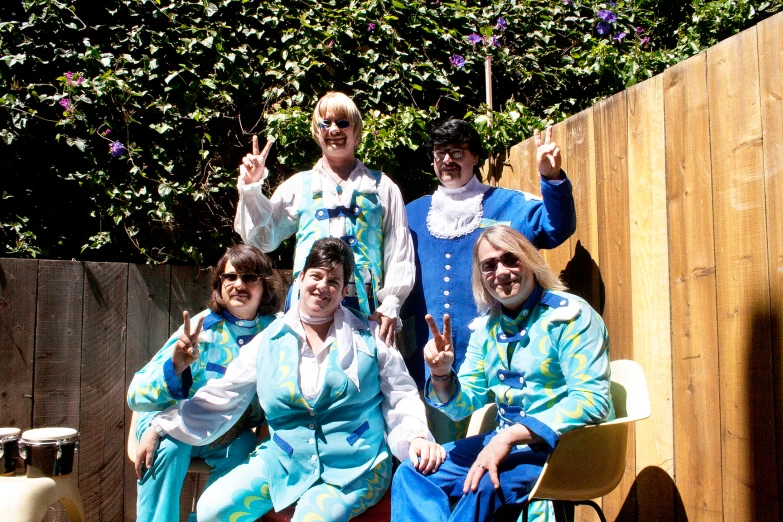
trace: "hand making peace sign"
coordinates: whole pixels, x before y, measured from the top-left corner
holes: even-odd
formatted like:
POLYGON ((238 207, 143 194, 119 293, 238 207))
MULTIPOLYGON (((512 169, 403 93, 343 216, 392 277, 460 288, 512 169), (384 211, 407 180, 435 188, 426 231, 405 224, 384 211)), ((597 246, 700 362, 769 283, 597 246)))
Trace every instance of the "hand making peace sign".
POLYGON ((265 170, 265 163, 274 141, 273 139, 269 139, 264 147, 263 151, 259 152, 258 137, 254 135, 252 138, 252 153, 245 156, 242 160, 240 167, 240 171, 239 180, 247 184, 253 183, 263 179, 265 170))
POLYGON ((199 335, 203 326, 204 316, 200 317, 196 326, 195 330, 191 330, 190 316, 187 311, 183 311, 183 332, 179 337, 174 346, 172 359, 177 375, 181 374, 185 369, 198 359, 199 355, 198 342, 199 335))
POLYGON ((536 153, 539 172, 544 178, 555 180, 560 178, 561 165, 562 161, 560 154, 560 150, 556 143, 552 140, 552 127, 546 128, 545 141, 542 142, 541 135, 538 129, 534 129, 534 139, 537 150, 536 153))
POLYGON ((454 360, 454 353, 452 347, 451 325, 450 316, 446 313, 443 318, 443 332, 442 335, 433 317, 429 314, 426 314, 425 319, 432 333, 433 337, 425 346, 423 351, 424 359, 430 370, 431 374, 438 376, 443 376, 449 374, 454 360))

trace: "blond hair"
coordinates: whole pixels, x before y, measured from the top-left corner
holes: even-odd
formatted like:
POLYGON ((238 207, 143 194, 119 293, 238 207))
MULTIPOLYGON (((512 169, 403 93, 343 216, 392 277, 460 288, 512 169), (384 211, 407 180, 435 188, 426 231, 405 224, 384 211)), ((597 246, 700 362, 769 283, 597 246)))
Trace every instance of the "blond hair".
POLYGON ((325 94, 316 104, 312 117, 311 131, 313 139, 318 143, 321 130, 319 124, 330 112, 335 118, 346 119, 351 122, 351 130, 356 138, 355 144, 357 148, 361 141, 363 124, 361 115, 355 103, 346 95, 339 92, 332 91, 325 94))
POLYGON ((471 281, 473 294, 479 313, 483 313, 497 302, 487 287, 486 279, 481 272, 478 254, 479 245, 485 240, 496 248, 517 256, 524 265, 532 271, 538 284, 546 290, 566 290, 566 288, 555 273, 548 266, 540 253, 524 235, 510 227, 505 225, 493 225, 482 232, 474 246, 473 252, 472 275, 471 281))

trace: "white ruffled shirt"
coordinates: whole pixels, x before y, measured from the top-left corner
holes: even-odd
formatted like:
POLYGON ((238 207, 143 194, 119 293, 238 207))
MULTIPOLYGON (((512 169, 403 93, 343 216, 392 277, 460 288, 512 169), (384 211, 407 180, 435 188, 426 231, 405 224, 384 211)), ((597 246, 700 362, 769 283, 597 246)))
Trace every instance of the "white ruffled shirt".
MULTIPOLYGON (((266 252, 273 252, 282 241, 296 233, 299 209, 303 190, 301 174, 297 173, 282 183, 269 199, 264 196, 262 188, 265 177, 256 183, 246 184, 240 179, 238 187, 240 197, 234 222, 234 228, 244 241, 266 252)), ((382 175, 377 190, 382 208, 384 244, 383 263, 383 284, 378 293, 379 305, 376 310, 388 317, 397 318, 402 304, 412 289, 415 279, 415 262, 413 245, 408 226, 405 205, 398 187, 386 175, 382 175)), ((350 204, 354 190, 361 192, 376 192, 376 180, 360 160, 346 181, 341 184, 342 194, 337 194, 335 181, 324 171, 320 160, 313 169, 311 192, 322 192, 324 204, 328 209, 350 204)), ((330 235, 334 237, 346 236, 345 216, 330 219, 330 235)))
POLYGON ((452 239, 465 236, 473 232, 479 225, 483 217, 483 196, 490 187, 481 183, 475 176, 463 186, 458 188, 447 188, 440 184, 432 197, 430 209, 427 216, 427 227, 430 234, 439 239, 452 239))
MULTIPOLYGON (((202 445, 210 442, 228 419, 238 419, 245 409, 248 397, 256 393, 256 365, 258 352, 263 334, 259 334, 239 352, 239 356, 230 363, 223 378, 211 380, 191 398, 180 402, 157 415, 151 425, 161 434, 167 434, 190 445, 202 445)), ((401 461, 407 459, 411 440, 420 437, 435 442, 428 429, 424 406, 415 383, 408 373, 402 357, 398 350, 388 347, 378 336, 379 325, 374 321, 369 321, 370 329, 377 346, 378 369, 381 383, 380 388, 383 395, 382 410, 387 430, 387 442, 393 454, 401 461)), ((362 321, 340 306, 336 312, 325 345, 339 350, 337 360, 341 369, 355 385, 359 387, 357 351, 370 352, 357 330, 367 328, 362 321)), ((311 394, 314 382, 316 397, 323 385, 323 374, 313 367, 303 368, 300 363, 300 381, 303 392, 306 387, 311 394)), ((294 306, 285 314, 284 319, 297 335, 300 349, 300 362, 306 346, 304 331, 300 320, 299 307, 294 306)))

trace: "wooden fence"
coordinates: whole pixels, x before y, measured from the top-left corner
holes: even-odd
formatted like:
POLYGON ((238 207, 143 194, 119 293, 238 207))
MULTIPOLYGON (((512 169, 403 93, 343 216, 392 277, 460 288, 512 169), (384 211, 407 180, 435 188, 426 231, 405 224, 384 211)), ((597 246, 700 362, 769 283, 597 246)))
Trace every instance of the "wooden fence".
MULTIPOLYGON (((601 311, 610 331, 612 359, 632 358, 644 366, 654 412, 650 419, 637 423, 629 444, 625 478, 615 492, 602 500, 609 520, 745 521, 782 520, 780 495, 783 484, 783 344, 783 15, 777 15, 654 77, 604 101, 556 126, 553 133, 564 155, 564 166, 574 186, 579 226, 570 242, 545 255, 550 265, 561 271, 569 286, 601 311)), ((534 144, 529 140, 510 149, 497 184, 539 193, 534 144)), ((583 509, 579 518, 593 521, 583 509)))
MULTIPOLYGON (((578 217, 578 230, 568 243, 545 255, 575 292, 587 298, 603 315, 610 330, 612 358, 635 358, 645 369, 653 406, 652 418, 636 424, 629 446, 625 479, 615 492, 601 500, 610 520, 714 521, 781 520, 780 477, 783 465, 783 358, 781 352, 783 285, 783 15, 778 15, 651 79, 609 99, 555 127, 555 137, 564 153, 564 166, 574 185, 578 217)), ((82 432, 76 470, 89 521, 133 520, 135 516, 135 478, 124 452, 129 418, 124 395, 134 372, 146 363, 180 323, 182 309, 199 310, 209 294, 210 273, 186 267, 0 259, 0 427, 71 426, 82 432)), ((534 147, 530 140, 510 149, 499 185, 538 192, 534 147)), ((594 520, 585 510, 578 511, 580 520, 594 520)))

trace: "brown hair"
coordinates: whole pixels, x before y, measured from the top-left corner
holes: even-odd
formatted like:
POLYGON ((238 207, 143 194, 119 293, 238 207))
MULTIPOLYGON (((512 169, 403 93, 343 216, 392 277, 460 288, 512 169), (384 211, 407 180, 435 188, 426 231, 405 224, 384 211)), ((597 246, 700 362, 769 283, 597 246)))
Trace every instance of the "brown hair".
POLYGON ((303 274, 308 270, 312 268, 324 268, 331 270, 339 264, 343 265, 344 285, 348 284, 351 275, 354 269, 355 261, 353 252, 346 242, 339 238, 333 237, 327 237, 315 241, 310 252, 307 257, 301 273, 303 274))
POLYGON ((474 245, 471 283, 474 297, 479 313, 482 313, 493 306, 496 301, 488 289, 483 275, 480 268, 480 261, 478 257, 478 248, 482 241, 487 241, 496 248, 512 254, 518 257, 523 265, 527 266, 533 273, 536 281, 546 290, 566 290, 566 288, 555 273, 547 265, 540 253, 524 235, 509 226, 503 225, 494 225, 483 231, 474 245))
POLYGON ((226 265, 229 260, 237 273, 256 274, 260 276, 260 282, 263 286, 263 295, 257 311, 261 315, 272 315, 281 310, 283 302, 282 282, 268 257, 258 249, 252 246, 244 244, 230 246, 217 264, 214 271, 212 283, 212 292, 208 306, 214 312, 218 313, 227 308, 221 294, 222 286, 220 275, 224 272, 226 265))
POLYGON ((332 91, 325 94, 316 104, 312 117, 311 132, 314 140, 319 144, 319 137, 322 131, 319 125, 320 121, 324 119, 329 112, 340 118, 344 118, 351 122, 351 130, 354 134, 356 138, 355 143, 357 147, 361 143, 363 123, 361 115, 355 103, 346 95, 339 92, 332 91))

